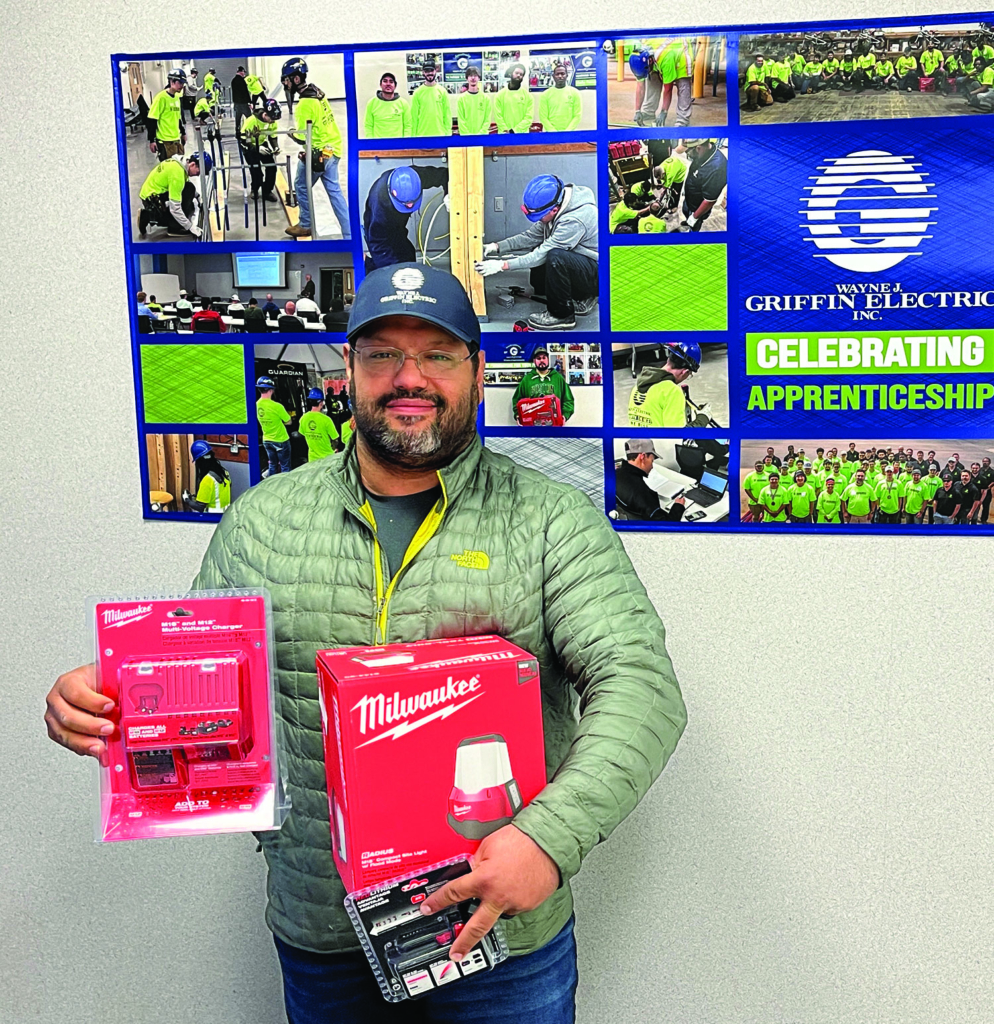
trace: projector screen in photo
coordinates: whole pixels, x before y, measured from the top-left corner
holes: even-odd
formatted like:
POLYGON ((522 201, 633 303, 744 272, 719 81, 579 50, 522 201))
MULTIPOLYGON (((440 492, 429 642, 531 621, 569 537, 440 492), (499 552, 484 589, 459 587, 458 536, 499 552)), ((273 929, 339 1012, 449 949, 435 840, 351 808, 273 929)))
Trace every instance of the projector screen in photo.
POLYGON ((282 289, 286 287, 285 254, 280 252, 245 252, 232 254, 232 265, 235 288, 256 288, 269 287, 282 289))

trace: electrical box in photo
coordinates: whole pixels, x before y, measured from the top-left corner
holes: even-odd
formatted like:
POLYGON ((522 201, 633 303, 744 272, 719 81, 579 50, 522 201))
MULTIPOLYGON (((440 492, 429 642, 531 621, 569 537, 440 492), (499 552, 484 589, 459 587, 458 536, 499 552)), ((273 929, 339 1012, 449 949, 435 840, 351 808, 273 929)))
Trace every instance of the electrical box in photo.
POLYGON ((511 822, 515 814, 538 794, 546 784, 540 678, 536 658, 497 635, 318 652, 317 665, 326 761, 333 856, 347 890, 352 893, 475 849, 485 836, 511 822))

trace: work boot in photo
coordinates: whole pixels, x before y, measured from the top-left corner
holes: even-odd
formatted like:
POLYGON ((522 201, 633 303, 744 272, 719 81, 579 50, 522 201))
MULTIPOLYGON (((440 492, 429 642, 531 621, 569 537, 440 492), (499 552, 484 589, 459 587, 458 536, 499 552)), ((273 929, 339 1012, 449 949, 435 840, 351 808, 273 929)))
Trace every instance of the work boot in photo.
POLYGON ((576 316, 587 316, 592 313, 597 303, 597 297, 595 296, 579 300, 574 300, 574 308, 576 316))
POLYGON ((563 318, 556 317, 547 310, 530 315, 526 320, 531 329, 549 331, 573 329, 576 325, 575 317, 571 315, 563 318))
POLYGON ((306 227, 298 223, 297 225, 293 225, 285 229, 285 233, 295 238, 306 237, 310 237, 312 232, 310 227, 306 227))

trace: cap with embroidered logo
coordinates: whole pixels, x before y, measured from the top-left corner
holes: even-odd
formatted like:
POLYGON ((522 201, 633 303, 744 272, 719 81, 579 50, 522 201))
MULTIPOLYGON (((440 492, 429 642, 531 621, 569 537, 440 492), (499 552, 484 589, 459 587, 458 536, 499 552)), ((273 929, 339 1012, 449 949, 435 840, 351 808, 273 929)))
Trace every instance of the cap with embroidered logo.
POLYGON ((356 294, 348 322, 347 339, 350 343, 374 322, 390 316, 409 316, 431 323, 466 343, 472 354, 481 348, 481 334, 479 320, 462 285, 452 274, 436 268, 414 263, 400 263, 374 270, 365 279, 356 294))

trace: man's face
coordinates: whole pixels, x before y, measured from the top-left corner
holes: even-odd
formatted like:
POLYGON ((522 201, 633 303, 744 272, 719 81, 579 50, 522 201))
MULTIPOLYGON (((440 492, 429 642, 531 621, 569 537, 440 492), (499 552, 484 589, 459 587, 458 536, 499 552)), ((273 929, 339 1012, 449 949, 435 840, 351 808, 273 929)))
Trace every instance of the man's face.
POLYGON ((758 54, 755 59, 755 63, 757 67, 761 67, 764 65, 765 61, 764 57, 758 54))
POLYGON ((549 367, 550 363, 548 354, 544 352, 540 352, 535 354, 533 358, 533 365, 541 372, 545 372, 549 367))
POLYGON ((387 75, 381 78, 380 85, 381 92, 386 96, 392 96, 396 89, 396 82, 392 76, 387 75))
POLYGON ((636 463, 644 472, 649 473, 654 465, 655 453, 640 453, 636 461, 636 463))
POLYGON ((938 476, 938 470, 935 466, 931 466, 929 470, 929 476, 934 478, 938 476))
MULTIPOLYGON (((482 399, 484 362, 481 354, 477 373, 473 371, 471 359, 462 363, 454 375, 444 378, 426 378, 412 359, 407 359, 398 371, 382 375, 370 374, 359 359, 349 353, 346 362, 350 398, 359 434, 378 459, 386 463, 407 468, 437 469, 446 465, 469 444, 474 434, 477 408, 482 399)), ((399 349, 411 356, 434 350, 449 352, 460 358, 468 354, 467 346, 438 327, 408 316, 391 316, 374 325, 368 336, 355 340, 355 351, 377 347, 399 349)))
POLYGON ((432 84, 435 82, 437 74, 437 69, 433 66, 423 68, 423 75, 424 81, 428 84, 432 84))
POLYGON ((191 177, 195 177, 199 176, 200 172, 200 168, 198 163, 194 162, 189 162, 187 166, 188 173, 191 177))
POLYGON ((963 485, 968 485, 971 480, 971 474, 967 471, 963 471, 960 476, 960 479, 963 485))
POLYGON ((774 454, 774 450, 772 447, 768 447, 767 452, 767 456, 771 458, 771 460, 774 454))
POLYGON ((180 79, 174 78, 170 78, 167 84, 169 91, 174 95, 183 90, 184 84, 180 79))
POLYGON ((986 457, 982 460, 982 464, 984 468, 990 468, 991 462, 990 458, 986 457))
POLYGON ((767 455, 764 460, 764 466, 769 467, 772 463, 772 457, 767 455))
POLYGON ((855 443, 850 443, 849 446, 849 451, 855 451, 855 443))
POLYGON ((858 470, 856 474, 856 481, 858 485, 864 484, 865 480, 865 474, 862 470, 858 470))
POLYGON ((565 87, 567 79, 567 73, 566 69, 563 65, 559 65, 554 69, 553 74, 554 83, 557 88, 561 88, 565 87))
POLYGON ((763 469, 764 464, 762 462, 758 462, 754 464, 754 468, 757 473, 761 473, 763 469))
POLYGON ((826 479, 825 488, 827 493, 832 493, 834 489, 834 478, 830 477, 826 479))
POLYGON ((478 91, 480 82, 479 76, 472 74, 468 74, 466 78, 467 90, 471 93, 475 93, 478 91))
POLYGON ((959 453, 953 453, 952 458, 953 461, 958 462, 960 458, 959 453))
POLYGON ((519 84, 522 82, 525 73, 523 67, 517 66, 512 72, 511 77, 511 81, 519 84))
POLYGON ((930 459, 934 459, 935 455, 935 451, 929 451, 928 454, 928 458, 930 459))

